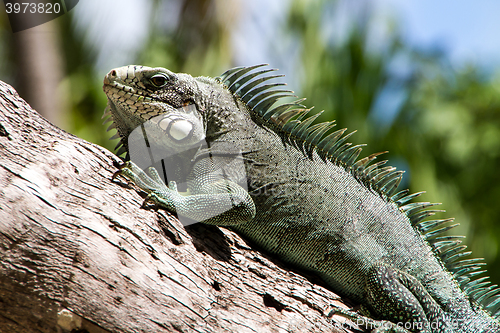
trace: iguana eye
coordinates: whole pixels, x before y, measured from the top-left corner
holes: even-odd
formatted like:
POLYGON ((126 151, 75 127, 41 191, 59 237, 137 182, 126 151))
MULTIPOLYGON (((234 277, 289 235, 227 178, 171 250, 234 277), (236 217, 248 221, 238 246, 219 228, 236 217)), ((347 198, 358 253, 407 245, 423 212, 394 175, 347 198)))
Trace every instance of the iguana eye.
POLYGON ((161 87, 165 85, 167 83, 168 79, 165 75, 161 74, 156 74, 150 78, 150 82, 155 86, 157 87, 161 87))

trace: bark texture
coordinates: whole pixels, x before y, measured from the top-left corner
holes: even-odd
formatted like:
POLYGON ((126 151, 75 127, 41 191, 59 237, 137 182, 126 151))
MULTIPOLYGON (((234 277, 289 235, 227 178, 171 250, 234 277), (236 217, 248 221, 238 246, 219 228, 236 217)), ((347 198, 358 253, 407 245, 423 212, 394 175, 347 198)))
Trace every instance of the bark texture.
POLYGON ((251 248, 239 236, 227 229, 197 224, 185 227, 172 215, 163 210, 141 209, 143 197, 122 181, 110 181, 118 158, 106 149, 78 138, 50 124, 21 99, 12 87, 0 81, 0 332, 87 332, 91 333, 112 332, 349 332, 338 325, 346 320, 339 316, 328 317, 333 306, 345 307, 337 295, 269 257, 251 248))

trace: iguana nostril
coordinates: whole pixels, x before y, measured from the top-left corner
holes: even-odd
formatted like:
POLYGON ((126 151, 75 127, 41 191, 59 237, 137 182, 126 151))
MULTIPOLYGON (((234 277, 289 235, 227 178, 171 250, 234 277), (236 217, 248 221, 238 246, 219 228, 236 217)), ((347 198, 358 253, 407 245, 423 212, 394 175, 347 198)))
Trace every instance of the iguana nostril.
POLYGON ((116 78, 116 72, 114 69, 110 71, 105 77, 103 81, 105 82, 103 83, 107 85, 111 84, 111 80, 109 79, 113 79, 116 78))

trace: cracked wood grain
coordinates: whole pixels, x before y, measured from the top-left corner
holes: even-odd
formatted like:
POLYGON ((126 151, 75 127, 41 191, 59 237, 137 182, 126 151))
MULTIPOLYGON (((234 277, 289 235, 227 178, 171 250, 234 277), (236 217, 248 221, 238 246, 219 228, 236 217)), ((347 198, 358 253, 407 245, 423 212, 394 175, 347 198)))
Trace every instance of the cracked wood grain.
POLYGON ((94 333, 111 332, 351 332, 338 326, 346 320, 339 316, 328 317, 333 306, 346 307, 337 295, 269 257, 255 250, 236 234, 227 229, 199 224, 183 227, 178 220, 167 212, 140 208, 143 199, 134 189, 119 181, 110 181, 119 158, 103 148, 73 136, 50 124, 19 97, 13 88, 0 81, 0 332, 66 332, 74 331, 94 333))

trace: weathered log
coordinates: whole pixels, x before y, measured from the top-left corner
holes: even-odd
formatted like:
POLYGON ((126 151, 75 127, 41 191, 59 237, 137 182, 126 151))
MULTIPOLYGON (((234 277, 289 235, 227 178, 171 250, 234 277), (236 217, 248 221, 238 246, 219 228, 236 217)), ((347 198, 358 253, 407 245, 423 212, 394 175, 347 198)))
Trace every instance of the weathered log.
POLYGON ((315 282, 313 277, 292 270, 278 261, 255 250, 231 230, 199 224, 185 227, 173 216, 164 210, 140 209, 143 199, 135 189, 120 181, 111 181, 118 157, 101 147, 78 138, 52 125, 21 99, 12 87, 0 81, 0 332, 319 332, 346 332, 344 317, 328 315, 333 306, 346 307, 337 295, 315 282))

